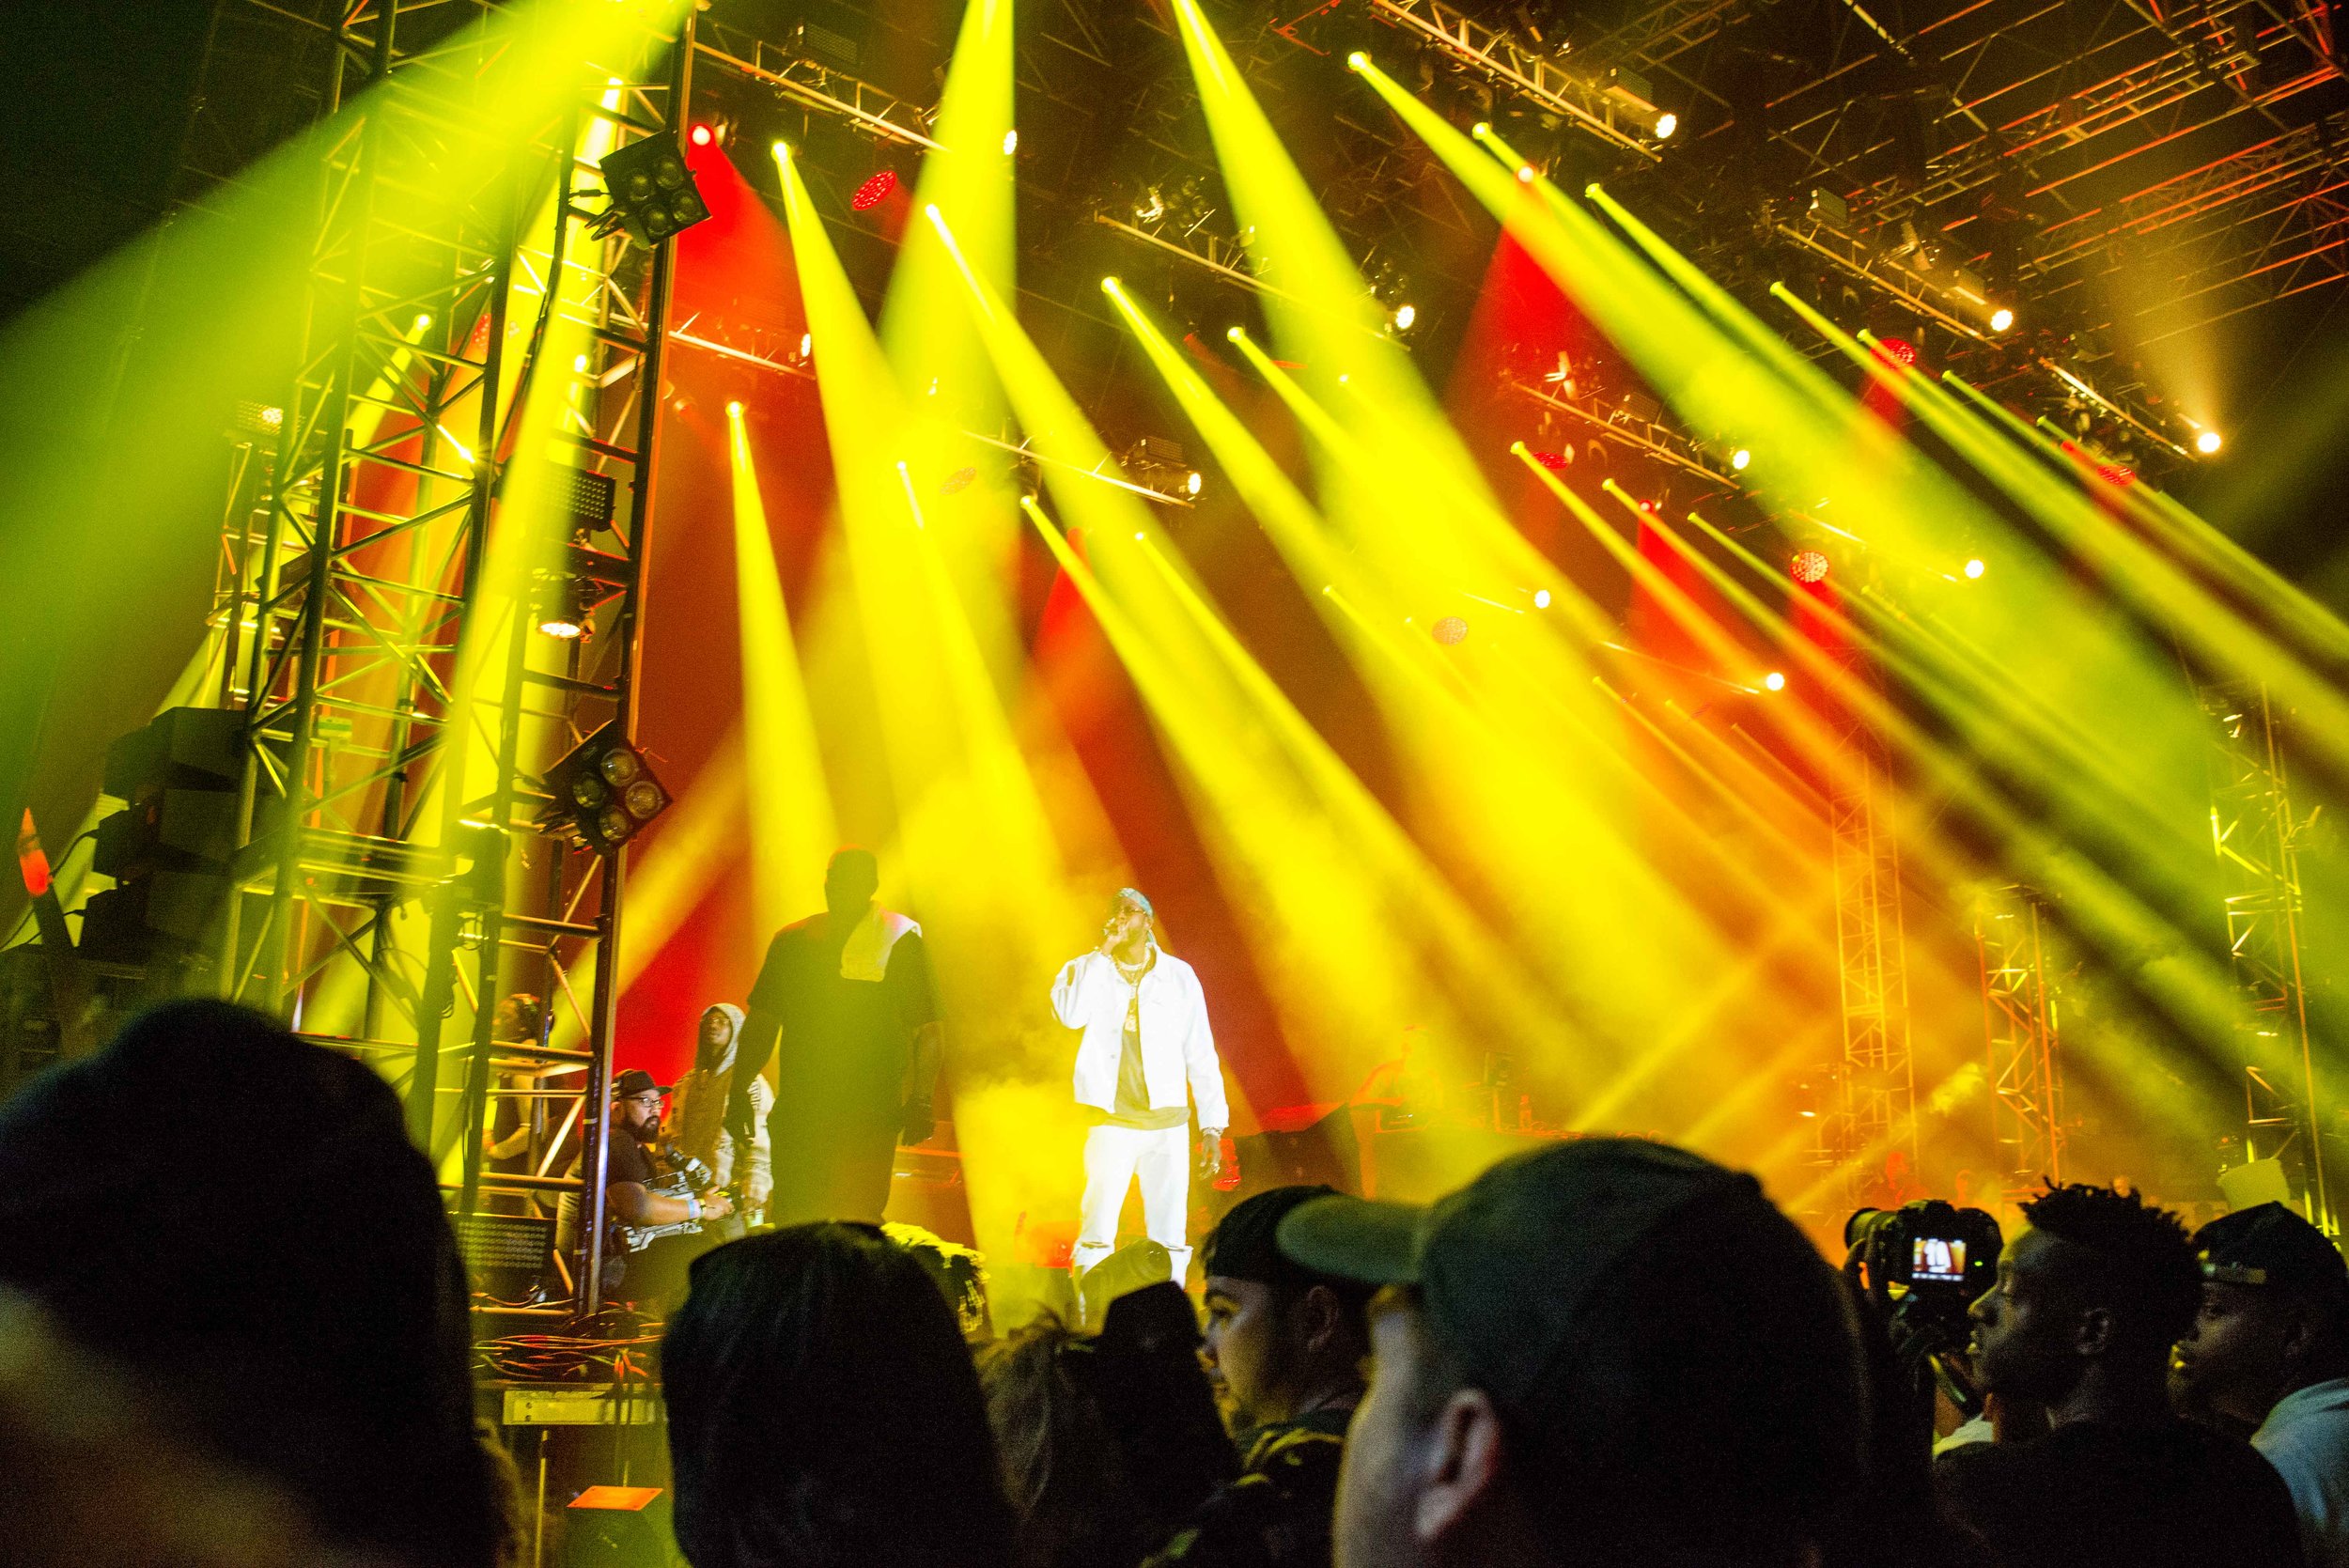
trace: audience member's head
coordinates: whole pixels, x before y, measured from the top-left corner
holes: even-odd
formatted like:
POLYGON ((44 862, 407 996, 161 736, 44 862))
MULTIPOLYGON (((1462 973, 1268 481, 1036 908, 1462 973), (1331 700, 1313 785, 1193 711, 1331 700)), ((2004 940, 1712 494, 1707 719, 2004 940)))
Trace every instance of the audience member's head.
POLYGON ((328 1537, 436 1565, 487 1564, 496 1547, 497 1521, 488 1468, 474 1437, 464 1277, 431 1167, 408 1140, 397 1097, 378 1075, 348 1058, 296 1039, 258 1014, 218 1002, 179 1002, 144 1014, 101 1051, 35 1079, 0 1111, 0 1281, 38 1302, 66 1337, 127 1371, 164 1421, 229 1464, 285 1490, 328 1537))
POLYGON ((2170 1347, 2190 1327, 2200 1295, 2201 1271, 2184 1228, 2171 1213, 2145 1203, 2139 1194, 2082 1184, 2054 1185, 2021 1205, 2027 1227, 2001 1254, 1997 1283, 1973 1305, 1975 1370, 1987 1391, 2041 1405, 2061 1417, 2078 1401, 2139 1413, 2163 1406, 2170 1347))
POLYGON ((1349 1406, 1362 1388, 1361 1369, 1369 1352, 1365 1309, 1373 1288, 1358 1281, 1308 1270, 1281 1252, 1275 1238, 1281 1219, 1306 1201, 1337 1194, 1328 1186, 1291 1186, 1255 1194, 1234 1206, 1203 1242, 1206 1325, 1202 1354, 1222 1406, 1236 1433, 1295 1420, 1311 1410, 1349 1406))
POLYGON ((694 1568, 858 1568, 881 1563, 914 1568, 1001 1568, 1011 1560, 1013 1534, 976 1374, 947 1301, 920 1262, 871 1226, 817 1222, 723 1245, 692 1264, 690 1296, 669 1323, 662 1351, 678 1542, 694 1568))
POLYGON ((1093 1344, 1049 1315, 986 1349, 980 1359, 980 1376, 1008 1495, 1019 1521, 1019 1560, 1024 1568, 1125 1568, 1151 1543, 1144 1538, 1144 1510, 1126 1473, 1121 1442, 1100 1407, 1095 1389, 1093 1344))
POLYGON ((1279 1228, 1281 1248, 1304 1266, 1383 1286, 1370 1307, 1375 1374, 1351 1428, 1334 1523, 1339 1568, 1401 1564, 1770 1564, 1800 1562, 1847 1518, 1864 1481, 1869 1411, 1859 1334, 1843 1281, 1752 1181, 1682 1151, 1636 1140, 1589 1139, 1515 1157, 1429 1209, 1327 1197, 1299 1207, 1279 1228))
POLYGON ((2203 1274, 2200 1312, 2174 1351, 2179 1380, 2189 1399, 2230 1421, 2255 1427, 2284 1396, 2315 1383, 2349 1375, 2349 1269, 2332 1240, 2283 1204, 2269 1203, 2224 1216, 2202 1228, 2192 1239, 2203 1274))
POLYGON ((893 1220, 881 1226, 885 1237, 910 1251, 935 1281, 953 1311, 962 1335, 967 1342, 977 1345, 991 1341, 993 1336, 985 1259, 978 1250, 948 1240, 925 1227, 893 1220))

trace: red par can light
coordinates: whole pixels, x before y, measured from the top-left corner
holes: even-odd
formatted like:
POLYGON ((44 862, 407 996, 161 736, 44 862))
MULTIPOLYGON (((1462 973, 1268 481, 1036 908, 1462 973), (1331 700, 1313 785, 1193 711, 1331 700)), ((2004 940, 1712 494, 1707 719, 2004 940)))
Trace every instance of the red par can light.
POLYGON ((1544 468, 1553 472, 1562 472, 1568 467, 1571 459, 1568 455, 1560 451, 1541 450, 1531 452, 1532 458, 1544 468))
POLYGON ((867 210, 879 205, 898 186, 898 176, 892 170, 884 169, 868 178, 852 195, 850 204, 853 210, 861 211, 867 210))
POLYGON ((1810 549, 1796 553, 1790 562, 1789 574, 1797 582, 1813 585, 1825 580, 1830 571, 1830 562, 1824 553, 1810 549))

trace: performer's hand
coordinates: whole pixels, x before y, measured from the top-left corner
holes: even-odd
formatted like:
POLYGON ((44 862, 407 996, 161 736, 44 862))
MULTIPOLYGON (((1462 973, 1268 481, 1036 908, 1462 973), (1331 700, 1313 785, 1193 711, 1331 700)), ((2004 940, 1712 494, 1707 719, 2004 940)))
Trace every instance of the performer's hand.
POLYGON ((1222 1150, 1223 1128, 1208 1129, 1203 1128, 1200 1155, 1200 1165, 1205 1179, 1212 1183, 1222 1174, 1224 1165, 1222 1150))
POLYGON ((732 1201, 724 1191, 712 1191, 702 1198, 702 1217, 705 1221, 723 1219, 732 1213, 732 1201))

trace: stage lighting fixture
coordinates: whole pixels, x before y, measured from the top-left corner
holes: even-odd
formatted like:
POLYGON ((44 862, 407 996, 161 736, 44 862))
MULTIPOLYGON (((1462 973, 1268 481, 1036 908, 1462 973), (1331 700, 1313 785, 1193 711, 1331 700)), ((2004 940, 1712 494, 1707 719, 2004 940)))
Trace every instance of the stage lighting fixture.
POLYGON ((1113 294, 1119 291, 1122 287, 1121 280, 1114 275, 1107 275, 1102 278, 1100 286, 1104 292, 1113 294))
POLYGON ((1002 143, 1002 150, 1004 156, 1012 156, 1017 152, 1019 134, 1015 127, 1006 131, 1002 143))
POLYGON ((596 732, 546 772, 542 782, 552 800, 538 818, 539 831, 556 833, 598 853, 609 853, 633 837, 672 802, 670 797, 653 774, 643 753, 628 742, 615 720, 596 732))
POLYGON ((1563 451, 1540 450, 1530 453, 1534 461, 1552 472, 1563 472, 1572 460, 1570 453, 1563 451))
POLYGON ((1789 568, 1791 576, 1797 582, 1813 585, 1825 580, 1830 570, 1830 563, 1826 555, 1816 551, 1805 550, 1797 552, 1792 557, 1789 568))
POLYGON ((1743 447, 1734 450, 1731 458, 1731 464, 1734 471, 1742 472, 1748 467, 1750 461, 1750 452, 1743 447))
POLYGON ((1984 561, 1979 558, 1970 558, 1965 562, 1962 569, 1965 577, 1969 580, 1980 580, 1986 569, 1984 561))
POLYGON ((941 486, 941 495, 945 496, 955 495, 969 486, 976 479, 978 472, 975 466, 965 466, 955 471, 946 476, 941 486))
POLYGON ((715 134, 711 126, 705 122, 695 122, 690 129, 690 139, 695 147, 707 147, 711 145, 715 138, 715 134))
POLYGON ((2207 456, 2217 454, 2222 447, 2222 439, 2219 433, 2214 429, 2204 428, 2196 435, 2194 443, 2198 452, 2207 456))
POLYGON ((898 178, 894 170, 882 169, 870 177, 861 184, 853 194, 850 203, 852 210, 860 211, 868 210, 880 204, 897 187, 898 178))
POLYGON ((1919 355, 1916 347, 1906 340, 1894 337, 1884 337, 1876 340, 1877 349, 1883 356, 1906 367, 1913 367, 1918 364, 1919 355))
POLYGON ((1349 54, 1346 58, 1346 63, 1349 70, 1359 73, 1367 68, 1370 63, 1369 58, 1364 52, 1357 50, 1349 54))
POLYGON ((1786 678, 1782 672, 1771 671, 1763 677, 1763 684, 1766 690, 1774 692, 1783 691, 1786 685, 1786 678))
POLYGON ((636 243, 650 248, 711 216, 674 135, 645 135, 605 156, 598 166, 605 180, 610 206, 596 225, 599 234, 622 227, 636 243))
POLYGON ((1185 490, 1190 496, 1196 497, 1202 492, 1204 485, 1204 476, 1198 470, 1189 471, 1185 480, 1185 490))
POLYGON ((1670 112, 1665 112, 1659 116, 1655 124, 1654 133, 1657 140, 1669 140, 1677 129, 1678 122, 1676 115, 1670 112))
POLYGON ((1469 631, 1469 626, 1465 619, 1456 615, 1447 615, 1436 621, 1431 629, 1431 634, 1437 643, 1446 645, 1457 645, 1465 640, 1469 631))
POLYGON ((1396 307, 1392 318, 1394 329, 1398 332, 1409 331, 1416 319, 1416 310, 1414 305, 1407 301, 1396 307))
POLYGON ((1994 333, 2003 333, 2013 326, 2015 319, 2015 314, 2011 308, 1999 307, 1993 311, 1989 319, 1990 330, 1994 333))
POLYGON ((1550 590, 1544 588, 1535 590, 1532 596, 1532 601, 1535 609, 1547 609, 1552 601, 1552 596, 1550 590))
POLYGON ((592 635, 592 613, 599 595, 599 585, 591 579, 577 577, 566 571, 549 568, 537 573, 533 598, 534 625, 538 633, 559 641, 584 642, 592 635))
POLYGON ((2118 488, 2126 488, 2135 484, 2138 476, 2133 468, 2123 463, 2113 462, 2099 465, 2096 472, 2106 482, 2118 488))
POLYGON ((743 412, 743 404, 738 400, 730 400, 726 406, 726 412, 730 418, 740 418, 743 412))
POLYGON ((812 350, 813 347, 812 333, 803 333, 800 344, 799 354, 802 362, 812 359, 812 350))
POLYGON ((1533 182, 1536 177, 1536 171, 1532 164, 1520 164, 1517 171, 1517 177, 1520 183, 1530 184, 1533 182))
POLYGON ((1244 329, 1240 326, 1236 324, 1228 328, 1226 333, 1227 340, 1237 343, 1241 341, 1245 336, 1244 329))
POLYGON ((1482 142, 1491 134, 1491 127, 1488 122, 1478 121, 1471 128, 1471 137, 1482 142))

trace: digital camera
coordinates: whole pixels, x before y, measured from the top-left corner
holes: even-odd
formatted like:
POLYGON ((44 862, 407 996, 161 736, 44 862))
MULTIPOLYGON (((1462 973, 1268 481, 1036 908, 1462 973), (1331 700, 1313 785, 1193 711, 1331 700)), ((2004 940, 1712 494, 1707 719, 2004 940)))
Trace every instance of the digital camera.
POLYGON ((1957 1207, 1939 1199, 1919 1200, 1896 1209, 1859 1208, 1845 1223, 1844 1239, 1865 1267, 1869 1288, 1889 1309, 1896 1325, 1937 1349, 1960 1347, 1968 1337, 1967 1310, 1993 1282, 2003 1238, 1996 1218, 1982 1209, 1957 1207))

